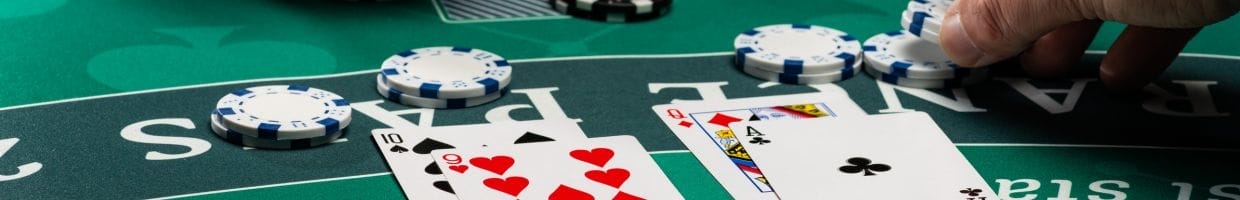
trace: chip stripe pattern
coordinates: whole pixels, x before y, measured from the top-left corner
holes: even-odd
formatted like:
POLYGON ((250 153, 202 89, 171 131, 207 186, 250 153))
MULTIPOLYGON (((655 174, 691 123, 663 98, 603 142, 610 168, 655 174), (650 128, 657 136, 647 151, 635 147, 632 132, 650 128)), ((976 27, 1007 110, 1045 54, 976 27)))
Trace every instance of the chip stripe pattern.
POLYGON ((479 97, 498 92, 507 86, 511 79, 512 68, 510 63, 502 57, 484 50, 462 47, 427 47, 400 52, 390 57, 383 63, 380 72, 390 82, 390 86, 408 95, 426 98, 443 99, 479 97), (447 71, 449 70, 474 70, 470 77, 456 77, 434 74, 429 71, 447 71))
POLYGON ((235 90, 222 97, 217 103, 216 108, 213 112, 213 117, 227 128, 253 137, 271 140, 288 140, 318 137, 329 135, 347 127, 351 119, 352 110, 348 101, 340 96, 325 90, 298 85, 270 85, 235 90), (276 119, 263 116, 280 115, 285 111, 257 111, 269 113, 255 113, 245 108, 253 105, 254 101, 262 101, 271 96, 281 96, 291 98, 296 98, 301 101, 313 102, 314 107, 300 107, 284 109, 307 109, 315 111, 306 113, 314 113, 307 116, 296 116, 292 119, 276 119))
POLYGON ((975 69, 963 68, 951 61, 946 55, 942 55, 941 51, 936 44, 932 44, 904 31, 892 31, 875 35, 866 40, 863 47, 865 60, 869 67, 884 73, 899 77, 922 79, 947 79, 959 77, 965 77, 977 73, 987 73, 985 69, 975 69), (936 52, 929 52, 925 49, 918 49, 932 46, 936 52), (911 54, 920 55, 913 57, 907 57, 911 54))
POLYGON ((584 2, 576 0, 549 0, 550 6, 555 10, 563 14, 570 15, 575 17, 607 22, 635 22, 651 20, 665 15, 670 12, 671 8, 672 0, 610 1, 605 0, 584 2))
POLYGON ((803 24, 777 24, 754 28, 739 34, 734 41, 736 64, 742 66, 752 66, 764 69, 768 71, 774 71, 786 74, 804 74, 825 73, 839 71, 846 67, 855 64, 861 52, 860 42, 854 37, 844 32, 826 27, 803 24), (828 44, 829 48, 825 51, 818 51, 788 50, 789 46, 795 46, 799 44, 781 44, 772 40, 789 41, 793 40, 828 44))
POLYGON ((259 138, 244 134, 237 131, 226 129, 218 120, 215 116, 211 116, 211 123, 212 132, 219 137, 230 143, 243 146, 266 149, 278 149, 285 150, 310 148, 332 143, 343 136, 343 131, 320 137, 309 138, 288 140, 274 140, 259 138))
POLYGON ((809 74, 791 74, 775 72, 770 71, 750 66, 744 66, 738 65, 736 66, 747 74, 764 80, 773 81, 785 84, 820 84, 837 82, 849 79, 858 74, 862 67, 861 62, 857 62, 852 65, 844 68, 839 71, 825 73, 809 74))
POLYGON ((443 99, 426 98, 422 97, 408 95, 402 91, 389 87, 390 82, 382 75, 378 75, 376 82, 376 90, 384 99, 406 105, 425 108, 452 109, 472 107, 477 106, 498 100, 505 93, 503 88, 498 92, 479 97, 467 98, 443 99))
POLYGON ((941 88, 957 88, 980 83, 988 80, 988 76, 978 75, 963 78, 943 79, 916 79, 906 78, 880 72, 871 68, 865 68, 866 73, 875 79, 887 83, 906 87, 932 89, 941 88))

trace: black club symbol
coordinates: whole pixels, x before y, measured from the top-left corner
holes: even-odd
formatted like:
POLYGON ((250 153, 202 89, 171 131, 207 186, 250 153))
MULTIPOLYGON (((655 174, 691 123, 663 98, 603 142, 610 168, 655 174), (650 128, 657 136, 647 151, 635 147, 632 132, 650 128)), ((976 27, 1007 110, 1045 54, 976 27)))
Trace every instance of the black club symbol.
POLYGON ((839 170, 846 173, 853 174, 864 172, 864 176, 871 176, 878 175, 874 172, 885 172, 891 170, 891 166, 884 164, 872 163, 872 161, 866 158, 860 157, 856 157, 846 160, 851 165, 846 165, 839 168, 839 170))
POLYGON ((771 140, 768 140, 761 137, 753 137, 749 142, 749 143, 754 144, 763 145, 769 143, 771 143, 771 140))
POLYGON ((964 189, 959 191, 962 194, 966 194, 971 197, 975 197, 980 195, 978 194, 982 192, 982 190, 981 189, 967 188, 964 189))

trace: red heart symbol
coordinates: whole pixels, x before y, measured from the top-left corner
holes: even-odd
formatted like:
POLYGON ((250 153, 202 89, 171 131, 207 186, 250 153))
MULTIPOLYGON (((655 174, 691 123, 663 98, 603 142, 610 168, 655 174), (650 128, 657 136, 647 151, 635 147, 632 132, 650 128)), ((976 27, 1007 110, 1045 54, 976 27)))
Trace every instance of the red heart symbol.
POLYGON ((620 191, 614 198, 613 196, 613 200, 645 200, 645 199, 626 193, 622 191, 620 191))
POLYGON ((570 152, 570 156, 578 160, 588 163, 592 164, 599 167, 604 167, 607 162, 614 156, 614 152, 607 148, 596 148, 588 151, 586 150, 575 150, 570 152))
POLYGON ((489 178, 484 180, 483 183, 486 186, 490 188, 510 195, 516 197, 528 186, 529 182, 526 178, 518 176, 514 176, 503 179, 497 178, 489 178))
POLYGON ((468 171, 468 166, 464 165, 457 165, 453 166, 449 166, 449 170, 450 169, 459 173, 464 173, 467 169, 468 171))
POLYGON ((589 179, 618 189, 621 185, 625 183, 630 176, 630 172, 624 169, 616 168, 614 169, 609 169, 605 172, 601 170, 595 170, 587 171, 584 175, 589 179))
POLYGON ((470 159, 470 163, 473 165, 483 169, 497 174, 502 175, 513 165, 515 161, 511 157, 505 156, 495 156, 490 158, 482 157, 477 157, 470 159))
POLYGON ((548 200, 592 200, 595 198, 589 194, 579 190, 564 185, 560 185, 557 189, 553 191, 548 198, 548 200))

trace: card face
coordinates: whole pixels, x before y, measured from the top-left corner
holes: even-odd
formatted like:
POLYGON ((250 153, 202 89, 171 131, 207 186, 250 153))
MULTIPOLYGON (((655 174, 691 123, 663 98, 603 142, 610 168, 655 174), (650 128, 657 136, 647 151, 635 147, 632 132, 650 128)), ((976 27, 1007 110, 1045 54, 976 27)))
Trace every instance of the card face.
POLYGON ((736 199, 778 199, 769 185, 765 181, 757 163, 752 160, 746 152, 744 143, 734 137, 728 125, 736 122, 777 120, 811 118, 834 118, 840 116, 864 116, 865 112, 843 93, 809 93, 803 94, 738 99, 716 102, 699 102, 683 104, 657 105, 652 108, 666 124, 725 189, 736 199))
POLYGON ((501 123, 402 129, 377 129, 372 131, 372 136, 408 199, 457 199, 454 189, 443 175, 443 171, 434 162, 430 154, 433 150, 442 149, 505 146, 527 143, 583 140, 587 137, 573 120, 540 120, 538 121, 510 122, 501 123))
POLYGON ((731 124, 738 138, 748 144, 747 149, 754 160, 762 164, 762 170, 777 193, 784 199, 900 199, 967 200, 998 199, 986 182, 926 113, 909 113, 848 117, 833 119, 814 119, 748 122, 731 124))
POLYGON ((678 191, 642 146, 631 136, 613 136, 593 138, 575 142, 556 142, 523 144, 501 147, 446 149, 433 151, 435 162, 440 166, 462 200, 530 199, 571 200, 607 199, 683 199, 678 191))

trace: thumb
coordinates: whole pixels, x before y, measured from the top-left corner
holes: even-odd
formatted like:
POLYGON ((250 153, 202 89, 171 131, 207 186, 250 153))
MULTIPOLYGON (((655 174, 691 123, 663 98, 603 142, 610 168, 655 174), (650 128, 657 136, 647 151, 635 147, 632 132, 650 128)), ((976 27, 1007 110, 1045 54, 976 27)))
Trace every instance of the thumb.
POLYGON ((986 66, 1017 55, 1042 36, 1058 27, 1073 22, 1086 19, 1082 12, 1084 6, 1090 6, 1075 0, 956 0, 953 6, 949 8, 940 30, 941 45, 948 56, 956 63, 963 66, 986 66))

